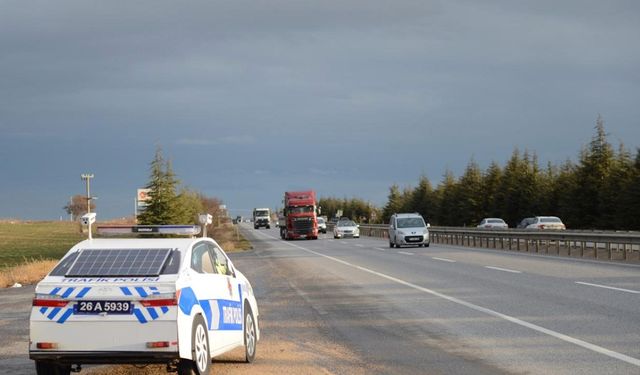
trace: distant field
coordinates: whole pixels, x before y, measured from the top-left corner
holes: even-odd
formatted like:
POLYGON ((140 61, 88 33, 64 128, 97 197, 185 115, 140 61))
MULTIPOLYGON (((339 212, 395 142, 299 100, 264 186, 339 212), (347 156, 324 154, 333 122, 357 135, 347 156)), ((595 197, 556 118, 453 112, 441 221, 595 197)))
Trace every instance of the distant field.
POLYGON ((79 223, 75 222, 45 221, 32 222, 14 221, 0 221, 0 269, 2 269, 35 260, 48 259, 59 259, 75 244, 87 236, 81 233, 79 223))

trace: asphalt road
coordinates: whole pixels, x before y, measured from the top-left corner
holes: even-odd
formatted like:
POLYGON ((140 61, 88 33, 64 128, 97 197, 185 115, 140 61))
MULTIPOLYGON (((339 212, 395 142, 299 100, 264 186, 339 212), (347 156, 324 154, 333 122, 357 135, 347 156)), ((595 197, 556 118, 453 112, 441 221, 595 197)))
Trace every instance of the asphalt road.
POLYGON ((640 267, 636 266, 487 250, 433 245, 429 248, 389 248, 385 240, 370 238, 335 240, 329 235, 316 241, 283 242, 277 238, 277 231, 250 231, 246 233, 256 243, 257 255, 276 263, 282 268, 292 286, 330 327, 331 334, 360 356, 363 361, 397 373, 418 373, 639 374, 640 367, 640 267))
MULTIPOLYGON (((215 360, 212 373, 223 374, 545 374, 640 374, 640 267, 636 266, 486 250, 433 245, 429 248, 389 248, 385 240, 370 238, 334 240, 329 234, 316 241, 281 241, 276 230, 255 230, 243 224, 242 230, 255 246, 253 251, 231 255, 235 265, 252 281, 261 311, 262 337, 256 362, 248 365, 240 362, 241 354, 232 354, 215 360)), ((0 368, 7 374, 34 374, 33 362, 27 359, 28 315, 32 287, 0 290, 0 368)), ((163 368, 140 369, 90 368, 89 373, 126 373, 163 374, 163 368)))

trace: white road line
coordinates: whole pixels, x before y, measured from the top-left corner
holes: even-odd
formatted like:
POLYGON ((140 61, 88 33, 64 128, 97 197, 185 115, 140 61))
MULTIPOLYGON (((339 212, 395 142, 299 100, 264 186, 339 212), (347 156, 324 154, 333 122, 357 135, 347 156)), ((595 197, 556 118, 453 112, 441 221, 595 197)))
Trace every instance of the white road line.
POLYGON ((577 284, 585 285, 590 286, 608 289, 625 292, 637 294, 640 294, 640 291, 626 289, 608 286, 583 282, 574 282, 577 284))
POLYGON ((414 253, 406 252, 402 251, 398 251, 398 254, 409 255, 414 255, 414 253))
POLYGON ((365 246, 361 244, 355 244, 356 247, 361 247, 361 248, 365 246))
MULTIPOLYGON (((292 243, 284 242, 288 245, 309 253, 331 260, 349 267, 357 269, 414 289, 449 301, 466 307, 470 309, 490 315, 550 336, 558 339, 604 355, 630 364, 635 366, 640 367, 640 359, 625 355, 585 341, 551 330, 505 314, 453 297, 438 292, 370 269, 347 262, 340 259, 313 251, 292 243)), ((259 234, 272 239, 278 238, 259 232, 259 234)))
POLYGON ((435 257, 432 257, 432 259, 441 261, 453 263, 458 262, 456 261, 451 259, 435 257))
POLYGON ((386 251, 386 249, 377 247, 374 249, 381 251, 386 251))
POLYGON ((512 273, 523 273, 520 271, 503 268, 491 266, 483 266, 486 268, 500 271, 512 273))

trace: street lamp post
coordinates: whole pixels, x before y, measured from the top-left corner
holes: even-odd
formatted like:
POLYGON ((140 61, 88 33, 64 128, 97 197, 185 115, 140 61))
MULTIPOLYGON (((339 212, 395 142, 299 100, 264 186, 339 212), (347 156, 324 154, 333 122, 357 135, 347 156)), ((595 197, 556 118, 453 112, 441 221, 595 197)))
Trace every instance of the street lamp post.
POLYGON ((90 190, 90 179, 94 178, 94 174, 81 174, 81 179, 86 181, 87 209, 87 213, 90 213, 90 204, 92 197, 91 199, 90 190))

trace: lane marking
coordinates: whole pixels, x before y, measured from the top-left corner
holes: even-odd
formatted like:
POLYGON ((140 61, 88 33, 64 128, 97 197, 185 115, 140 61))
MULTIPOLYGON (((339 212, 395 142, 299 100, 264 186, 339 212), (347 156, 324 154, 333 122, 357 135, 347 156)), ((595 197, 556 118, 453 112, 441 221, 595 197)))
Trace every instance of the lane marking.
POLYGON ((414 253, 406 252, 402 251, 398 251, 398 254, 410 255, 414 255, 414 253))
POLYGON ((386 251, 386 249, 377 247, 374 249, 381 251, 386 251))
POLYGON ((356 247, 361 247, 361 248, 365 246, 361 244, 355 244, 356 247))
MULTIPOLYGON (((446 300, 451 302, 485 314, 499 318, 532 330, 581 347, 606 356, 640 367, 640 359, 635 358, 570 336, 551 330, 505 314, 468 302, 458 298, 449 296, 433 290, 373 270, 344 261, 340 259, 313 251, 292 243, 284 242, 288 245, 309 253, 313 254, 362 271, 414 289, 446 300)), ((278 238, 259 232, 260 235, 274 239, 278 238)))
POLYGON ((456 261, 451 259, 435 257, 432 257, 432 259, 446 262, 454 263, 458 262, 456 261))
POLYGON ((522 273, 522 271, 513 270, 499 267, 489 266, 483 266, 486 268, 490 269, 495 270, 512 273, 522 273))
POLYGON ((590 286, 619 291, 637 294, 640 294, 640 291, 633 290, 620 288, 602 285, 589 283, 583 282, 574 282, 577 284, 585 285, 590 286))

